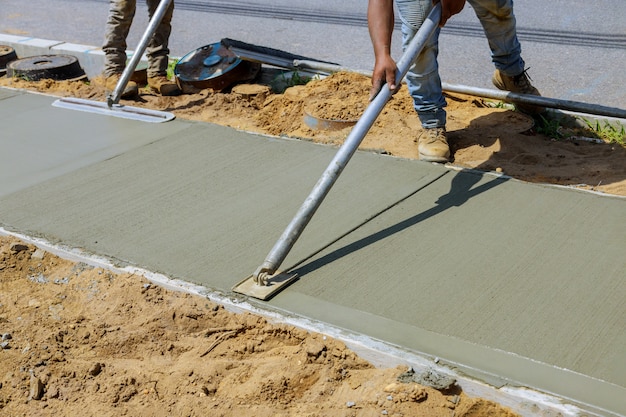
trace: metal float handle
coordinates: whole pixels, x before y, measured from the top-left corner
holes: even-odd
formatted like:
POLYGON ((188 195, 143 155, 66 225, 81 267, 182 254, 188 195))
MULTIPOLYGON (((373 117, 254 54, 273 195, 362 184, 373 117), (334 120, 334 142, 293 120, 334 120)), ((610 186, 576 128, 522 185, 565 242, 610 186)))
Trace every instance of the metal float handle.
MULTIPOLYGON (((275 273, 330 190, 384 107, 391 97, 393 93, 385 84, 377 95, 368 106, 320 178, 315 186, 264 261, 256 270, 253 275, 254 281, 259 285, 268 285, 270 276, 275 273)), ((441 17, 441 6, 438 2, 433 8, 407 47, 401 59, 397 62, 396 85, 400 84, 413 62, 437 28, 441 17)))

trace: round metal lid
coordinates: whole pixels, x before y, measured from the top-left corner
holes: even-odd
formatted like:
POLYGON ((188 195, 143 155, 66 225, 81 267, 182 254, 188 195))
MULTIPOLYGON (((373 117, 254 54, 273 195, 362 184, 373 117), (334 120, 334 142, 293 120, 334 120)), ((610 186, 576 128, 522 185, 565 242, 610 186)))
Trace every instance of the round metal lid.
POLYGON ((16 77, 31 81, 36 81, 44 79, 63 80, 78 80, 86 78, 86 74, 81 67, 76 57, 69 55, 39 55, 15 60, 7 64, 7 75, 11 77, 16 77))
POLYGON ((243 62, 231 51, 225 47, 219 42, 211 44, 207 45, 193 51, 182 57, 175 66, 174 73, 179 80, 190 83, 201 82, 223 77, 243 62))
POLYGON ((18 59, 17 55, 12 47, 5 45, 0 45, 0 74, 4 74, 6 71, 6 65, 10 62, 18 59))

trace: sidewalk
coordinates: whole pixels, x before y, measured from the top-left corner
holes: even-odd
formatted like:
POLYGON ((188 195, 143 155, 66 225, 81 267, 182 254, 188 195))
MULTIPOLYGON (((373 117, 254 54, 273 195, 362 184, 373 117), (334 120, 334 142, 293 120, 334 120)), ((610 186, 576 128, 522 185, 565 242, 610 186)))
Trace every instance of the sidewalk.
POLYGON ((411 353, 458 373, 490 384, 503 391, 524 387, 551 394, 599 415, 625 415, 626 382, 625 277, 626 200, 620 198, 527 183, 475 172, 458 172, 436 165, 358 151, 282 266, 298 271, 300 279, 267 303, 239 299, 229 290, 261 263, 331 159, 336 149, 305 142, 258 136, 210 124, 177 120, 162 124, 151 124, 51 107, 52 97, 0 88, 0 117, 4 127, 0 142, 0 228, 148 270, 205 287, 207 291, 287 317, 301 317, 411 353))

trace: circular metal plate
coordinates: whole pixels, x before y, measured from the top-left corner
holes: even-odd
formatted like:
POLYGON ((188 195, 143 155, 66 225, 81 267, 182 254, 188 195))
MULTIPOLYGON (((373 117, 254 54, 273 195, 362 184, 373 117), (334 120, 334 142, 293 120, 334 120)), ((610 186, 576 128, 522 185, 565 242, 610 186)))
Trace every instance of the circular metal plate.
POLYGON ((18 58, 16 52, 12 47, 5 45, 0 45, 0 75, 4 74, 6 70, 6 65, 10 62, 15 60, 18 58))
POLYGON ((174 69, 174 74, 181 86, 188 85, 201 89, 210 88, 217 90, 222 90, 237 82, 251 80, 256 76, 260 68, 260 65, 241 60, 234 53, 220 43, 222 42, 218 42, 204 46, 189 53, 180 59, 174 69))
POLYGON ((315 111, 310 108, 305 107, 303 119, 306 125, 310 128, 314 130, 329 130, 329 131, 345 129, 345 128, 354 126, 358 120, 350 120, 332 119, 328 119, 321 117, 315 115, 315 111))
POLYGON ((61 80, 79 80, 87 77, 80 66, 76 57, 69 55, 42 55, 38 56, 33 56, 16 60, 11 62, 7 66, 7 76, 19 78, 29 81, 36 81, 44 79, 61 80))

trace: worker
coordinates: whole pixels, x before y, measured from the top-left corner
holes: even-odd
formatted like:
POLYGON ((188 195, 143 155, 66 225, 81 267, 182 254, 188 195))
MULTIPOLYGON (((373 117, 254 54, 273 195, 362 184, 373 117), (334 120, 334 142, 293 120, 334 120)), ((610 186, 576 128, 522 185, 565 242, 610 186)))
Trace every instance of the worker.
MULTIPOLYGON (((105 88, 110 91, 114 90, 125 68, 127 58, 126 51, 127 45, 126 41, 136 9, 136 0, 110 0, 109 14, 107 19, 104 44, 102 48, 105 55, 104 69, 103 74, 105 78, 105 88)), ((148 58, 147 77, 148 86, 153 92, 165 96, 179 95, 181 92, 176 83, 167 79, 168 57, 169 53, 168 44, 171 31, 171 23, 174 7, 173 0, 146 46, 146 54, 148 58)), ((125 99, 136 97, 138 93, 138 87, 135 82, 129 80, 121 95, 125 99)), ((159 4, 159 0, 147 0, 148 9, 150 20, 154 14, 159 4)))
MULTIPOLYGON (((448 162, 450 155, 450 151, 446 136, 446 102, 443 95, 437 60, 439 31, 450 17, 462 11, 466 0, 440 0, 442 8, 441 20, 433 35, 410 67, 406 77, 407 86, 423 129, 422 133, 416 140, 420 160, 435 162, 448 162)), ((526 71, 524 62, 521 56, 521 48, 516 33, 516 22, 513 10, 513 0, 467 0, 474 10, 482 25, 490 46, 492 60, 496 68, 492 81, 497 88, 523 94, 540 95, 538 90, 532 85, 526 71)), ((368 0, 368 25, 375 56, 375 64, 373 73, 370 100, 374 98, 386 82, 394 93, 399 87, 395 82, 397 67, 391 56, 391 43, 394 24, 393 0, 368 0)), ((395 0, 401 23, 403 49, 407 48, 411 40, 426 18, 436 0, 395 0)), ((540 113, 543 109, 530 105, 517 105, 518 110, 532 114, 540 113)))

